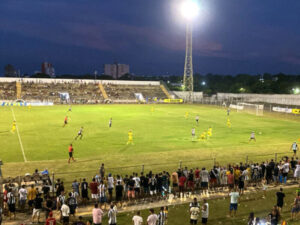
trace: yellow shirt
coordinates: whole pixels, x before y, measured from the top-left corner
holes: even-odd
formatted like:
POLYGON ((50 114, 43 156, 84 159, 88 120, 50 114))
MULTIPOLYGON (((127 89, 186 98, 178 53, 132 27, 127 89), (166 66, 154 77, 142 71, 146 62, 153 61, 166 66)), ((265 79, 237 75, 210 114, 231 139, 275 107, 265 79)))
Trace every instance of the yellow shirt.
POLYGON ((27 194, 28 200, 34 200, 36 198, 37 192, 35 188, 30 188, 28 192, 28 196, 27 194))

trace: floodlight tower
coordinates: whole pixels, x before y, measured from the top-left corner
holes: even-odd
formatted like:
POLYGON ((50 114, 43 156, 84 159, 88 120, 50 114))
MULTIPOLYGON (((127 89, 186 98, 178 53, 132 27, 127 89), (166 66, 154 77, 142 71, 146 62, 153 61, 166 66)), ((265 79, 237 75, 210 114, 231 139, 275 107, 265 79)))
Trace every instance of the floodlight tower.
POLYGON ((183 84, 184 90, 189 92, 189 101, 192 101, 193 89, 193 73, 192 52, 192 27, 193 21, 198 14, 199 8, 199 7, 196 0, 184 0, 181 6, 181 12, 186 21, 186 51, 185 60, 184 71, 183 84))

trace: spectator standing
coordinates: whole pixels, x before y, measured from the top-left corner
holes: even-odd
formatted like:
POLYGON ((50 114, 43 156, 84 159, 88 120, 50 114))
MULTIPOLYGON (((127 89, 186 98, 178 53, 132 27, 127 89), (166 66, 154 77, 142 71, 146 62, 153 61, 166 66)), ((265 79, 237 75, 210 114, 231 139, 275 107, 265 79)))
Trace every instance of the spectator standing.
POLYGON ((94 225, 100 225, 102 224, 102 220, 103 212, 99 207, 98 209, 98 204, 96 204, 95 203, 94 208, 92 212, 93 222, 94 225))
POLYGON ((99 170, 100 178, 103 178, 105 175, 105 171, 104 164, 103 162, 99 170))
POLYGON ((32 223, 34 223, 34 220, 36 216, 37 218, 37 222, 40 223, 39 218, 40 220, 40 214, 42 210, 42 206, 43 200, 40 196, 40 194, 37 194, 33 204, 34 204, 34 206, 32 216, 32 223))
POLYGON ((50 212, 48 218, 46 220, 45 225, 56 225, 56 220, 53 216, 53 214, 54 213, 50 212))
POLYGON ((200 173, 201 182, 202 194, 207 194, 208 196, 208 189, 209 175, 208 171, 204 168, 206 167, 202 168, 201 172, 200 173))
POLYGON ((27 186, 23 185, 22 185, 19 191, 19 202, 21 211, 24 211, 26 205, 27 197, 28 192, 27 191, 25 188, 27 186))
POLYGON ((98 184, 95 180, 95 178, 93 178, 91 184, 90 182, 89 187, 91 191, 91 195, 92 201, 93 199, 96 203, 98 199, 98 184))
POLYGON ((158 218, 158 216, 154 213, 154 209, 150 209, 150 214, 147 219, 147 224, 150 225, 156 225, 158 218))
POLYGON ((204 201, 202 208, 202 224, 206 225, 208 221, 209 213, 209 205, 206 199, 202 200, 204 201))
POLYGON ((45 206, 45 215, 46 219, 48 218, 50 213, 52 210, 53 206, 53 202, 50 197, 50 196, 47 195, 46 197, 45 206))
POLYGON ((15 209, 16 199, 13 193, 11 187, 8 191, 7 196, 7 202, 9 213, 10 220, 12 218, 12 214, 15 220, 16 217, 16 212, 15 214, 16 208, 15 209))
POLYGON ((132 222, 133 220, 133 225, 142 225, 143 223, 143 219, 140 215, 140 211, 137 211, 136 215, 134 217, 133 215, 132 222))
POLYGON ((234 188, 234 189, 230 194, 229 192, 230 200, 230 216, 232 216, 232 211, 234 211, 233 215, 235 216, 236 214, 236 212, 238 208, 238 200, 240 196, 238 192, 237 193, 236 188, 234 188))
POLYGON ((280 213, 282 210, 282 208, 284 204, 285 193, 284 195, 283 190, 284 189, 280 188, 280 191, 276 193, 277 199, 277 206, 280 213))
POLYGON ((79 195, 80 194, 79 189, 80 185, 79 181, 78 183, 76 179, 75 179, 72 184, 72 188, 74 192, 75 192, 79 195))
POLYGON ((171 175, 171 177, 173 188, 173 192, 175 195, 178 190, 178 183, 179 177, 178 179, 178 174, 175 170, 171 175))
MULTIPOLYGON (((67 204, 69 207, 70 211, 70 215, 74 216, 75 217, 76 210, 77 206, 77 201, 76 199, 70 191, 69 196, 66 202, 67 202, 67 204)), ((75 193, 77 194, 76 191, 75 193)))
POLYGON ((274 206, 271 212, 268 216, 269 217, 268 219, 271 224, 272 225, 277 225, 279 221, 280 217, 280 212, 278 211, 278 207, 276 206, 274 206))
POLYGON ((115 205, 111 204, 110 209, 108 212, 108 224, 111 225, 117 225, 117 209, 115 205))
POLYGON ((88 195, 88 183, 87 183, 85 178, 84 178, 82 183, 81 184, 81 195, 83 204, 86 205, 87 201, 89 200, 88 195))
POLYGON ((287 178, 289 171, 290 167, 289 169, 290 166, 288 161, 286 159, 286 161, 283 166, 282 170, 283 172, 282 171, 283 179, 284 184, 286 184, 287 180, 287 178))
POLYGON ((122 206, 123 188, 124 190, 122 183, 121 185, 121 181, 118 181, 116 187, 115 192, 116 190, 116 201, 121 203, 122 206))
POLYGON ((109 173, 107 181, 108 187, 109 198, 108 201, 110 202, 112 201, 112 197, 114 186, 114 179, 111 173, 109 173))
POLYGON ((28 201, 29 209, 32 210, 33 203, 35 198, 36 198, 37 193, 36 188, 35 190, 33 183, 28 191, 28 196, 27 194, 28 201))
POLYGON ((68 225, 69 223, 69 221, 70 209, 68 205, 64 203, 61 208, 61 212, 63 223, 63 225, 68 225))

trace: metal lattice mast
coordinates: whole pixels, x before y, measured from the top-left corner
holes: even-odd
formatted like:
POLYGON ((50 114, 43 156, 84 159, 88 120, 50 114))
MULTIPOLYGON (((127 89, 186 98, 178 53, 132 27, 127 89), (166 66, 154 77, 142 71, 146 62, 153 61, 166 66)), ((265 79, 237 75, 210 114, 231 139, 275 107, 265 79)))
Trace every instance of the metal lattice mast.
POLYGON ((185 59, 184 74, 183 83, 185 91, 189 91, 189 101, 193 100, 192 99, 193 89, 193 72, 192 53, 192 25, 191 23, 187 23, 186 30, 186 54, 185 59))

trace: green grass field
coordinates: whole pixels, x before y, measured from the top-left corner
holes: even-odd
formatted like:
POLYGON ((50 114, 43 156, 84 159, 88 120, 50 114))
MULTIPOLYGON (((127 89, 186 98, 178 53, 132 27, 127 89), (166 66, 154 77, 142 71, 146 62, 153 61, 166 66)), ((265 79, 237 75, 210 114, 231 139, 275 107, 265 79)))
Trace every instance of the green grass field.
POLYGON ((245 161, 247 154, 250 161, 261 160, 272 157, 262 155, 275 153, 290 154, 289 150, 291 143, 299 138, 298 129, 300 120, 295 117, 289 117, 276 114, 268 114, 261 117, 244 113, 231 112, 230 118, 232 125, 232 129, 226 126, 227 115, 226 110, 216 107, 197 105, 154 105, 154 112, 151 112, 152 105, 76 105, 72 107, 72 112, 68 112, 68 106, 37 107, 28 108, 24 107, 0 107, 0 134, 1 158, 4 163, 3 169, 4 177, 22 175, 28 172, 32 172, 36 167, 40 170, 47 168, 67 180, 84 176, 91 177, 98 171, 99 166, 102 161, 113 174, 137 171, 141 170, 141 165, 145 165, 145 170, 171 170, 177 168, 181 159, 184 165, 195 166, 212 166, 214 157, 221 164, 245 161), (191 141, 191 129, 195 126, 197 135, 211 127, 213 128, 213 136, 207 141, 191 141), (17 131, 13 135, 10 131, 13 119, 13 111, 16 118, 23 149, 28 162, 24 162, 17 131), (68 146, 71 142, 74 147, 74 155, 78 162, 68 164, 68 146), (134 132, 134 145, 126 145, 128 137, 127 133, 130 128, 134 132), (84 129, 84 136, 82 140, 73 140, 82 125, 84 129), (256 131, 257 142, 248 142, 251 131, 256 131), (66 115, 70 116, 69 124, 63 128, 63 120, 66 115), (195 117, 198 113, 200 117, 199 126, 195 122, 195 117), (109 117, 113 118, 112 128, 108 128, 109 117), (184 118, 185 112, 189 112, 189 119, 184 118))

